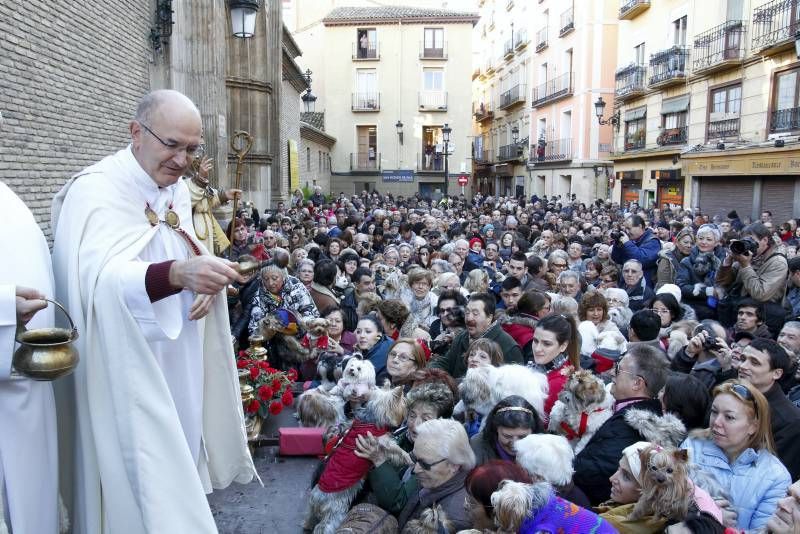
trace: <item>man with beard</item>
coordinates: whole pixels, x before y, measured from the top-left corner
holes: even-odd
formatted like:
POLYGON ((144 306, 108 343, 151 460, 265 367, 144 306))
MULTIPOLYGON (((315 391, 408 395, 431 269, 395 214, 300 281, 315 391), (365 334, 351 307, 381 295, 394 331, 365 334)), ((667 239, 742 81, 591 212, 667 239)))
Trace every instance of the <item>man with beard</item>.
POLYGON ((450 349, 444 356, 439 356, 432 360, 428 366, 445 370, 454 378, 458 379, 463 377, 466 373, 467 368, 465 355, 471 342, 480 338, 486 338, 499 344, 504 357, 504 363, 524 364, 520 347, 514 341, 495 320, 495 313, 496 301, 493 295, 486 293, 476 293, 471 296, 465 310, 466 330, 456 336, 450 349))

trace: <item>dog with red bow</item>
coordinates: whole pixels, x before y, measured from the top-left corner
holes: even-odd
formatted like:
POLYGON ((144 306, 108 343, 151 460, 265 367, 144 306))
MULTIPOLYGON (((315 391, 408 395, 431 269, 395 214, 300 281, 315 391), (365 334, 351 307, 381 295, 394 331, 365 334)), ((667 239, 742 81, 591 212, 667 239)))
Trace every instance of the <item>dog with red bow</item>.
POLYGON ((573 448, 576 455, 582 450, 602 424, 613 415, 613 397, 605 388, 603 381, 588 370, 578 370, 571 374, 553 407, 551 411, 548 426, 548 430, 565 437, 573 448))

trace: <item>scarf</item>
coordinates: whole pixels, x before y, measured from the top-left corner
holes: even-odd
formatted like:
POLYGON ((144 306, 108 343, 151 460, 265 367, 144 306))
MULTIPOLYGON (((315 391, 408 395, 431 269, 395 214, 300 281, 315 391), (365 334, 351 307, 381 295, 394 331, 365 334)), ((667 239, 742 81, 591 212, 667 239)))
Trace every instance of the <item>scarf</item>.
POLYGON ((529 365, 533 370, 541 372, 546 374, 560 367, 566 363, 568 359, 568 355, 566 353, 562 353, 557 356, 552 360, 545 364, 537 364, 532 359, 529 365))
POLYGON ((411 314, 415 316, 419 322, 423 322, 431 313, 431 294, 429 291, 422 300, 412 294, 412 298, 410 300, 410 308, 411 314))
POLYGON ((274 295, 262 285, 259 288, 257 297, 259 303, 259 307, 267 313, 275 310, 281 307, 283 303, 283 299, 282 295, 274 295))

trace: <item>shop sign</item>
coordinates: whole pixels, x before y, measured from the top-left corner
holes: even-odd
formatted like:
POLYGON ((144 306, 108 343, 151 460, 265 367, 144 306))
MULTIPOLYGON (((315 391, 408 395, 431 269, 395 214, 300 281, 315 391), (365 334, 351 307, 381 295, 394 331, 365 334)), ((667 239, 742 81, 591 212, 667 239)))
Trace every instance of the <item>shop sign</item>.
POLYGON ((382 176, 383 182, 399 182, 410 183, 414 181, 413 175, 413 171, 409 170, 384 170, 381 172, 382 176))
POLYGON ((771 157, 769 158, 748 158, 721 160, 714 159, 690 161, 688 167, 689 174, 697 176, 708 175, 760 174, 791 174, 800 173, 800 157, 777 158, 771 157))

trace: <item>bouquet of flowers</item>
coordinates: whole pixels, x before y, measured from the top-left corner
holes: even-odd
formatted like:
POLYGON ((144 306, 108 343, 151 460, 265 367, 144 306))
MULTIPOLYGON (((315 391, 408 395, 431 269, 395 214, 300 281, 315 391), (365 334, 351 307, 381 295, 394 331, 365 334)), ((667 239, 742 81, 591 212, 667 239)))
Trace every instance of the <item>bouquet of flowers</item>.
POLYGON ((276 415, 280 414, 285 406, 291 406, 294 399, 291 387, 292 383, 298 379, 297 370, 291 369, 286 372, 280 371, 270 367, 269 362, 249 358, 246 351, 240 351, 237 363, 238 370, 245 369, 248 373, 242 383, 252 386, 256 397, 244 406, 246 416, 258 416, 265 419, 269 414, 276 415))

